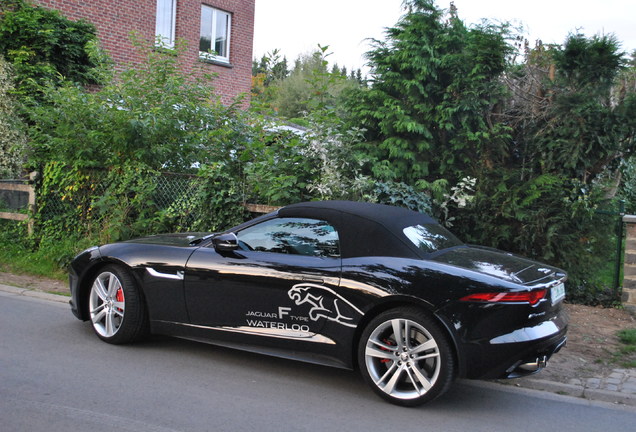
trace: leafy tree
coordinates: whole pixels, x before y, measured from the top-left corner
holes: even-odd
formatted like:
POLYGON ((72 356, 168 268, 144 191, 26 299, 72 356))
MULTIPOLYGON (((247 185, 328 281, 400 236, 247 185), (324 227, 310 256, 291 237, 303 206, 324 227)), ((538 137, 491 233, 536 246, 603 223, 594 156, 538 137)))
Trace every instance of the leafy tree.
POLYGON ((95 67, 104 59, 97 47, 96 30, 92 24, 83 20, 72 21, 64 17, 57 11, 36 6, 25 0, 4 0, 0 6, 0 52, 13 67, 16 78, 16 92, 24 97, 40 95, 40 87, 48 83, 58 85, 65 80, 86 84, 97 83, 100 78, 95 72, 95 67))
POLYGON ((193 79, 180 71, 179 58, 185 48, 180 41, 175 51, 147 50, 140 45, 139 50, 146 50, 146 61, 137 67, 122 72, 119 78, 102 87, 99 91, 88 92, 70 83, 58 88, 49 86, 45 93, 47 104, 32 109, 32 119, 35 125, 31 128, 35 161, 42 164, 51 161, 68 161, 79 167, 113 167, 128 161, 138 161, 155 170, 191 171, 194 165, 228 156, 232 142, 242 140, 234 135, 241 127, 232 120, 239 115, 235 105, 224 107, 215 95, 208 75, 193 79))
POLYGON ((435 6, 432 0, 406 0, 409 11, 395 26, 387 30, 387 39, 383 41, 374 40, 374 49, 367 54, 372 77, 370 89, 351 92, 348 105, 353 115, 353 122, 367 128, 370 144, 367 150, 373 159, 372 171, 378 178, 402 181, 412 184, 421 179, 433 179, 437 176, 447 176, 457 180, 465 175, 475 173, 484 165, 491 165, 505 158, 508 129, 494 118, 506 91, 499 80, 506 67, 506 58, 511 49, 506 42, 506 27, 486 25, 467 28, 452 9, 449 16, 435 6))
POLYGON ((260 61, 253 60, 252 69, 252 78, 251 99, 252 107, 261 112, 270 114, 275 109, 274 103, 278 90, 276 83, 288 77, 289 73, 286 56, 281 59, 279 49, 274 49, 273 51, 262 56, 260 61))
POLYGON ((626 82, 625 59, 615 39, 610 36, 595 36, 590 38, 577 34, 568 36, 563 46, 539 46, 527 50, 525 61, 511 69, 506 76, 511 95, 503 110, 503 117, 511 128, 513 137, 510 154, 505 163, 484 171, 478 182, 477 195, 471 213, 462 214, 462 226, 474 227, 464 231, 470 241, 488 244, 541 259, 564 268, 570 273, 570 298, 588 303, 616 301, 616 293, 609 290, 609 282, 599 279, 599 270, 612 247, 613 227, 597 210, 612 207, 608 199, 616 195, 623 171, 629 179, 630 170, 621 170, 627 159, 634 151, 636 131, 636 93, 626 82))
POLYGON ((240 154, 240 160, 242 164, 244 200, 274 205, 283 205, 311 199, 306 189, 311 177, 311 167, 315 162, 315 158, 307 153, 307 144, 303 137, 294 132, 282 129, 272 121, 255 119, 253 139, 243 148, 240 154))
POLYGON ((296 135, 275 130, 270 121, 239 109, 240 99, 230 106, 222 105, 206 77, 195 79, 181 72, 179 66, 184 47, 180 40, 176 49, 169 52, 144 48, 146 61, 121 73, 119 79, 92 92, 71 84, 45 89, 45 104, 32 108, 33 125, 31 129, 36 161, 44 167, 42 195, 46 201, 40 207, 41 230, 47 238, 67 232, 79 235, 89 231, 98 232, 101 241, 114 241, 157 231, 218 229, 242 220, 244 202, 284 204, 304 199, 313 161, 303 150, 304 141, 296 135), (164 193, 156 188, 163 171, 194 174, 192 181, 167 209, 159 207, 157 197, 164 193), (64 209, 64 213, 49 217, 51 206, 64 209))
MULTIPOLYGON (((252 132, 244 112, 237 108, 241 101, 229 106, 222 105, 210 84, 210 77, 193 78, 180 71, 180 56, 184 51, 183 41, 179 41, 176 49, 169 52, 145 48, 146 61, 132 69, 122 72, 119 78, 93 92, 68 82, 59 87, 47 87, 44 92, 45 103, 31 107, 33 162, 43 167, 43 196, 49 202, 65 209, 65 213, 55 218, 48 218, 46 205, 41 206, 42 227, 47 236, 73 232, 80 235, 87 230, 98 231, 104 240, 116 240, 153 231, 171 218, 162 219, 154 202, 156 179, 162 171, 195 173, 201 168, 205 173, 207 187, 223 187, 225 191, 240 189, 232 186, 242 179, 239 155, 245 143, 250 141, 252 132), (61 197, 62 203, 55 203, 55 197, 61 197), (224 183, 217 181, 220 176, 226 179, 224 183), (93 189, 101 184, 101 190, 93 189)), ((215 209, 217 217, 222 218, 228 211, 215 209)), ((224 191, 214 190, 221 197, 224 191)))
POLYGON ((270 85, 273 81, 286 78, 289 74, 286 56, 280 57, 280 49, 274 49, 274 50, 263 55, 259 61, 253 60, 252 67, 252 75, 256 76, 259 74, 263 74, 265 78, 263 84, 266 86, 270 85))
POLYGON ((275 104, 279 115, 285 118, 294 118, 303 117, 314 108, 318 108, 332 101, 333 95, 330 91, 333 84, 339 80, 340 74, 331 74, 327 68, 328 64, 326 51, 328 47, 321 47, 309 55, 305 55, 298 58, 292 71, 287 79, 278 83, 278 92, 275 104))
POLYGON ((328 54, 328 47, 319 45, 317 50, 309 54, 302 55, 297 58, 291 71, 287 71, 287 63, 285 57, 281 62, 278 49, 265 56, 259 62, 253 61, 253 72, 252 99, 253 105, 258 111, 281 118, 307 123, 299 119, 326 106, 334 107, 339 104, 339 98, 345 89, 360 86, 360 80, 347 78, 346 69, 341 69, 336 65, 329 69, 328 54))
POLYGON ((617 41, 611 36, 595 36, 589 39, 579 33, 568 37, 562 47, 558 46, 545 48, 540 46, 528 54, 526 63, 512 79, 513 98, 507 109, 508 118, 515 131, 514 137, 517 159, 523 161, 523 168, 529 175, 551 173, 578 180, 588 185, 609 172, 617 173, 622 159, 629 156, 634 151, 634 133, 636 129, 636 94, 626 81, 628 75, 623 72, 626 61, 617 41))
POLYGON ((485 244, 520 253, 560 266, 570 271, 570 297, 588 302, 613 300, 617 297, 603 297, 606 286, 596 271, 609 247, 612 225, 602 221, 596 210, 616 191, 625 158, 633 153, 636 112, 634 87, 624 72, 625 59, 613 37, 571 35, 562 46, 542 46, 526 50, 523 63, 510 62, 516 48, 507 42, 507 27, 487 24, 468 28, 460 21, 453 7, 447 14, 428 0, 407 0, 408 12, 395 27, 388 29, 386 41, 377 41, 369 56, 372 77, 371 88, 352 91, 348 102, 353 123, 366 128, 368 142, 364 147, 374 178, 400 181, 430 190, 437 200, 437 214, 453 221, 454 229, 469 242, 485 244), (467 200, 453 200, 449 184, 472 184, 467 200))

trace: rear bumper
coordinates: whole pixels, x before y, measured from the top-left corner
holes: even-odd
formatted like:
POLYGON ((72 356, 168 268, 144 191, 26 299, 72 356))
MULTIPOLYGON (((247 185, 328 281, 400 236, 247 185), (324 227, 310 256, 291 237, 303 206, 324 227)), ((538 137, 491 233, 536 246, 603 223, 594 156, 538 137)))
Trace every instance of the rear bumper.
POLYGON ((523 358, 517 361, 510 366, 500 378, 517 378, 537 373, 541 370, 546 367, 551 356, 559 351, 566 345, 567 337, 565 335, 555 343, 549 345, 542 349, 539 349, 526 358, 523 358))
MULTIPOLYGON (((482 379, 495 379, 516 378, 537 373, 546 366, 550 357, 566 345, 567 337, 567 323, 549 335, 539 338, 532 338, 521 341, 510 341, 503 343, 494 343, 490 341, 481 345, 477 350, 479 352, 478 356, 471 357, 480 361, 471 362, 469 356, 467 367, 467 378, 482 379)), ((472 354, 477 354, 473 345, 472 354)))
POLYGON ((472 379, 490 379, 515 378, 535 373, 541 370, 549 359, 565 345, 567 339, 568 319, 566 311, 561 304, 551 307, 548 302, 544 302, 544 308, 512 305, 500 305, 492 307, 486 307, 479 305, 472 305, 468 307, 464 316, 464 324, 456 338, 460 377, 472 379))

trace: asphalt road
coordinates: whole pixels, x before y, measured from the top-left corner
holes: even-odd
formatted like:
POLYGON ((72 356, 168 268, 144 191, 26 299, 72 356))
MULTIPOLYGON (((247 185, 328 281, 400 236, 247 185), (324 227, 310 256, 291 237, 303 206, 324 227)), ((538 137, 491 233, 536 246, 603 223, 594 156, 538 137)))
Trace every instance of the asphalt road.
POLYGON ((357 373, 257 355, 188 341, 158 337, 139 345, 115 346, 98 341, 89 324, 75 320, 66 304, 19 296, 0 291, 0 431, 136 431, 362 431, 543 431, 633 431, 636 423, 636 409, 488 383, 461 381, 446 395, 430 404, 414 409, 401 408, 385 403, 369 390, 357 373))

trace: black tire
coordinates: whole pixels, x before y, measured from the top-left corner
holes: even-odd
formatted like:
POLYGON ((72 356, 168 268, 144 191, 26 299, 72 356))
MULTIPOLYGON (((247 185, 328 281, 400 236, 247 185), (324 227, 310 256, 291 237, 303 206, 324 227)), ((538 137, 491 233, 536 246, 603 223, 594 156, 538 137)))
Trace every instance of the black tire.
POLYGON ((139 340, 146 336, 148 332, 148 323, 147 312, 141 292, 129 270, 121 266, 115 265, 108 265, 100 270, 93 280, 89 291, 88 300, 89 317, 94 330, 99 338, 109 343, 116 344, 124 344, 139 340))
POLYGON ((382 313, 373 319, 363 331, 358 348, 358 362, 363 378, 379 396, 396 405, 412 407, 426 403, 438 397, 447 391, 455 380, 456 364, 452 349, 445 333, 436 322, 420 309, 406 307, 393 309, 382 313))

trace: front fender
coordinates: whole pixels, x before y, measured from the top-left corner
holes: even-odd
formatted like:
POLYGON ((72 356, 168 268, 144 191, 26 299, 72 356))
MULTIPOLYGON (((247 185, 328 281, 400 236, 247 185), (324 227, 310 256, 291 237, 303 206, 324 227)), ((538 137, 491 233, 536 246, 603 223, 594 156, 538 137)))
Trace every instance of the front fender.
POLYGON ((84 321, 88 320, 88 316, 85 305, 86 301, 85 290, 82 288, 87 278, 92 274, 91 271, 97 265, 103 262, 101 254, 98 247, 94 246, 79 253, 72 261, 69 267, 69 287, 71 295, 69 302, 73 314, 79 319, 84 321))

